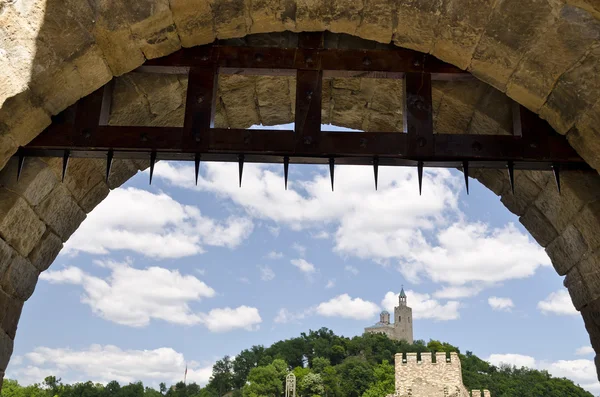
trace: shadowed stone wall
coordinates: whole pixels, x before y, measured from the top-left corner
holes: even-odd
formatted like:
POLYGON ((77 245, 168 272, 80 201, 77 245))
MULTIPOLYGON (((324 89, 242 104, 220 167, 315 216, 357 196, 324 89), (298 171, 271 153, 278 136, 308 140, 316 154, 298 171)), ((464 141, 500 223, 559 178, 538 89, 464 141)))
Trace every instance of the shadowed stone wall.
MULTIPOLYGON (((507 116, 503 110, 509 96, 547 119, 595 169, 600 169, 600 45, 600 7, 596 0, 396 0, 144 0, 133 2, 117 0, 30 0, 0 1, 0 168, 0 282, 0 372, 6 368, 23 302, 33 293, 38 274, 49 266, 62 245, 96 204, 145 164, 131 161, 116 162, 108 185, 103 181, 104 165, 96 161, 72 159, 65 183, 59 183, 60 165, 55 161, 30 160, 19 184, 15 183, 16 163, 7 161, 19 145, 26 144, 50 123, 50 117, 117 76, 127 73, 151 58, 160 57, 189 46, 265 32, 328 30, 427 52, 470 71, 484 83, 439 83, 434 88, 436 130, 441 132, 508 133, 507 116)), ((473 175, 499 196, 549 254, 558 273, 563 276, 576 308, 581 311, 596 352, 600 352, 600 201, 599 175, 563 174, 563 194, 559 196, 548 173, 516 172, 517 195, 510 195, 507 177, 500 171, 485 171, 473 175)), ((399 128, 399 88, 366 79, 327 81, 324 122, 368 130, 399 128)), ((220 80, 218 123, 223 126, 247 126, 254 123, 272 124, 293 120, 293 85, 288 80, 256 78, 248 80, 234 76, 220 80), (242 92, 248 102, 238 101, 242 92)), ((131 73, 118 80, 111 123, 174 125, 182 118, 185 81, 182 76, 143 78, 131 73), (174 102, 157 102, 166 91, 174 102), (131 103, 132 90, 146 93, 131 103)))

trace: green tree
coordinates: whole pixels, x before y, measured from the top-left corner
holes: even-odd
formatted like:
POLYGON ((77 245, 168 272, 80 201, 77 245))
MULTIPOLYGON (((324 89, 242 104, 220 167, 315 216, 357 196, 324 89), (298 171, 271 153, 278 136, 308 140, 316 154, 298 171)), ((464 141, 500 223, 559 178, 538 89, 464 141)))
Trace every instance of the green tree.
POLYGON ((393 365, 389 364, 387 360, 384 360, 383 362, 374 368, 374 372, 375 382, 367 389, 363 395, 363 397, 381 397, 389 394, 393 394, 395 390, 395 373, 393 365))
POLYGON ((302 379, 298 384, 300 393, 303 396, 320 396, 324 395, 324 387, 323 380, 320 374, 309 372, 302 379))
POLYGON ((213 369, 212 375, 209 381, 209 385, 216 391, 218 396, 220 397, 231 391, 233 387, 233 366, 229 356, 225 356, 223 359, 219 360, 214 364, 213 369))
POLYGON ((263 396, 272 397, 279 397, 283 391, 283 385, 280 373, 272 363, 266 366, 261 366, 251 369, 251 370, 248 376, 248 384, 243 387, 243 397, 259 397, 263 396))

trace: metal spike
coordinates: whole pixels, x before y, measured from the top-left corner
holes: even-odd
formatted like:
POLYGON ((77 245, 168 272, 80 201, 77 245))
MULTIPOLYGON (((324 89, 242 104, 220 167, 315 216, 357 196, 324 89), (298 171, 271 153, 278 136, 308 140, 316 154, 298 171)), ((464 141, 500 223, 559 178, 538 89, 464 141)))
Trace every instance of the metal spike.
POLYGON ((374 173, 375 187, 376 191, 378 188, 378 174, 379 158, 377 157, 376 156, 373 160, 374 173))
POLYGON ((463 161, 463 171, 465 182, 466 190, 468 196, 469 193, 469 162, 467 161, 463 161))
POLYGON ((21 173, 23 168, 25 157, 22 148, 19 148, 18 153, 18 160, 17 177, 17 181, 19 181, 21 173))
POLYGON ((195 181, 196 187, 198 183, 199 171, 201 156, 199 153, 197 153, 194 160, 195 162, 195 181))
POLYGON ((152 151, 151 153, 150 160, 150 174, 149 183, 151 186, 152 181, 155 163, 157 154, 156 151, 152 151))
POLYGON ((331 181, 332 191, 334 191, 334 163, 335 161, 333 157, 329 159, 329 165, 330 175, 331 181))
POLYGON ((511 189, 513 196, 515 192, 514 173, 514 165, 513 161, 508 161, 507 165, 509 177, 509 180, 511 188, 511 189))
POLYGON ((558 163, 553 163, 552 166, 559 195, 561 194, 560 174, 560 164, 558 163))
POLYGON ((107 157, 106 174, 106 183, 108 184, 110 174, 113 160, 114 154, 113 150, 109 150, 107 153, 107 157))
POLYGON ((62 182, 64 182, 68 165, 70 155, 70 151, 69 150, 65 150, 63 156, 62 178, 62 182))
POLYGON ((239 187, 241 187, 242 182, 242 178, 244 162, 244 155, 240 155, 238 156, 239 168, 239 187))
POLYGON ((285 190, 287 190, 288 182, 289 163, 289 158, 290 157, 286 156, 284 158, 284 174, 285 190))
POLYGON ((418 161, 418 166, 417 164, 418 171, 418 175, 419 191, 420 196, 422 193, 422 188, 423 172, 423 168, 424 166, 422 161, 418 161))

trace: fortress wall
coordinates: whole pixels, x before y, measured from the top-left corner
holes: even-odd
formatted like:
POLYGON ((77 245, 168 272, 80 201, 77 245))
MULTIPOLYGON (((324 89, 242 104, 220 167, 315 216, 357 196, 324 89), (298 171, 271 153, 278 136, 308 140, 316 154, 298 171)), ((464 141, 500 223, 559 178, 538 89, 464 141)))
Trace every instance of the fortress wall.
POLYGON ((402 354, 397 354, 395 360, 395 382, 397 390, 405 390, 412 387, 414 383, 425 383, 430 386, 434 386, 443 392, 444 387, 448 387, 452 389, 457 386, 463 390, 461 364, 457 353, 452 352, 450 362, 446 362, 445 353, 436 353, 436 364, 432 360, 432 353, 421 353, 421 360, 417 360, 417 353, 407 353, 407 359, 405 364, 402 359, 402 354))

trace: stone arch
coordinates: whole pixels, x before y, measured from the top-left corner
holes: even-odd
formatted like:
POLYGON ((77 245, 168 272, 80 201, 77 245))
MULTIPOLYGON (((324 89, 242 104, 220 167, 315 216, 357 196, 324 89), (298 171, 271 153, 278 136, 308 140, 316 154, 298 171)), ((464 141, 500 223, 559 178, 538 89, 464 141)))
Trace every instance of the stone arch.
MULTIPOLYGON (((592 167, 600 170, 600 100, 600 62, 600 7, 593 0, 485 0, 368 1, 328 0, 146 0, 134 3, 117 0, 96 0, 88 2, 48 0, 24 1, 0 2, 0 67, 3 71, 0 81, 0 209, 0 371, 7 367, 23 302, 33 293, 38 274, 49 266, 65 241, 89 212, 113 189, 146 165, 135 161, 116 162, 108 185, 103 180, 103 165, 94 161, 72 161, 66 181, 60 182, 60 165, 53 161, 32 160, 17 185, 15 163, 7 161, 19 145, 26 144, 50 123, 50 117, 111 80, 141 65, 145 60, 166 55, 180 48, 258 33, 290 31, 332 31, 427 52, 443 60, 471 71, 474 75, 545 118, 559 133, 566 134, 571 144, 592 167)), ((506 207, 517 215, 538 242, 546 248, 559 275, 566 275, 565 281, 577 310, 581 311, 594 348, 600 353, 600 291, 599 270, 600 178, 595 175, 571 173, 564 175, 562 196, 558 194, 546 174, 530 172, 518 174, 519 194, 510 196, 507 179, 496 170, 473 175, 502 198, 506 207)), ((450 94, 447 105, 460 109, 465 102, 450 94)))

